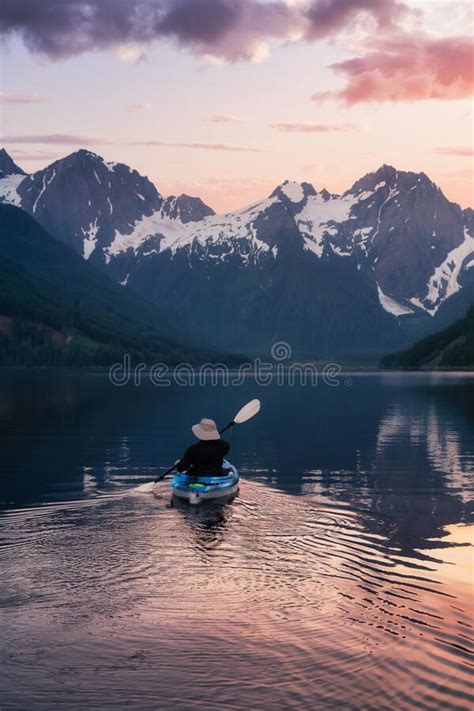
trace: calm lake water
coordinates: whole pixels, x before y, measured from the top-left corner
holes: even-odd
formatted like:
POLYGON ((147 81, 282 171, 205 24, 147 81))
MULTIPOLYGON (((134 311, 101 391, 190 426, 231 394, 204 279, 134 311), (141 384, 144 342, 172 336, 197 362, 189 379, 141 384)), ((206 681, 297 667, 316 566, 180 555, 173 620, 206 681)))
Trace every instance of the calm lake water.
POLYGON ((0 709, 165 709, 169 710, 398 709, 472 709, 472 515, 474 459, 474 377, 460 375, 402 374, 353 375, 338 387, 257 387, 250 379, 243 387, 157 388, 151 385, 115 387, 101 374, 11 372, 0 374, 0 622, 0 709), (192 439, 188 428, 204 415, 224 424, 253 396, 262 399, 261 415, 231 432, 231 459, 242 471, 241 495, 227 506, 171 507, 169 483, 161 482, 155 496, 133 490, 170 465, 192 439))

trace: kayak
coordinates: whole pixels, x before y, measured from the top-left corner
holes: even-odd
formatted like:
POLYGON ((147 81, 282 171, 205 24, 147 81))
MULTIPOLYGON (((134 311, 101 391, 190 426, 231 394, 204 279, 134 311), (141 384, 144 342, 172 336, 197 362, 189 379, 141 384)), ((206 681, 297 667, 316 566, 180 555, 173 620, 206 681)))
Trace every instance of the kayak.
POLYGON ((239 474, 236 467, 226 460, 223 461, 223 470, 229 473, 225 475, 219 476, 199 476, 201 477, 190 476, 186 473, 178 473, 173 476, 172 483, 172 491, 174 496, 180 499, 186 500, 191 504, 195 505, 207 500, 216 500, 236 495, 239 489, 239 474))

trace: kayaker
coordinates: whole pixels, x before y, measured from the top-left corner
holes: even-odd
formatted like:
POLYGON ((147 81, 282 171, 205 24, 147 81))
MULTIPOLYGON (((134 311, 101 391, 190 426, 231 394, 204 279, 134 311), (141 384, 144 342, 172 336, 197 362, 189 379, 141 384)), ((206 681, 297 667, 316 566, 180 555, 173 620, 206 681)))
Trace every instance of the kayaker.
POLYGON ((177 470, 195 476, 221 476, 227 473, 223 471, 223 461, 230 449, 230 444, 221 439, 215 422, 212 419, 204 418, 197 424, 192 426, 192 431, 199 441, 188 448, 183 456, 178 462, 176 466, 177 470))

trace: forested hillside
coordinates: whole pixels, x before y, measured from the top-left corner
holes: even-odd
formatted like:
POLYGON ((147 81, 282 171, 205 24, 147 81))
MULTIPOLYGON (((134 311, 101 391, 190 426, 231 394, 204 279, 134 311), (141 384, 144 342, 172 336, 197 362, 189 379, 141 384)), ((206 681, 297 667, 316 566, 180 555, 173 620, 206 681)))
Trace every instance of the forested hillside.
POLYGON ((474 368, 474 306, 471 306, 465 317, 444 330, 421 340, 408 349, 400 352, 388 355, 382 359, 381 366, 387 368, 426 369, 449 368, 455 369, 474 368))
POLYGON ((70 249, 53 238, 28 214, 14 206, 0 205, 1 232, 0 237, 0 365, 108 365, 129 353, 132 361, 152 364, 157 361, 176 362, 184 360, 196 362, 208 356, 178 343, 178 326, 155 307, 125 288, 115 284, 105 275, 88 264, 70 249))

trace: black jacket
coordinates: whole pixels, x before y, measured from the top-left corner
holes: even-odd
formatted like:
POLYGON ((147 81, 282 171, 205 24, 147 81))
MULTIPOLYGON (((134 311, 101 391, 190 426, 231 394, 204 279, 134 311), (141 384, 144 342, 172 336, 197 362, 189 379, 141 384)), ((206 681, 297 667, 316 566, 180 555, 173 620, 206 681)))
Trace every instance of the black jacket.
POLYGON ((184 472, 197 476, 201 475, 216 476, 223 474, 222 467, 224 459, 230 449, 229 443, 220 439, 214 440, 200 441, 188 448, 183 457, 177 464, 177 471, 184 472))

